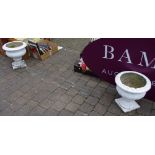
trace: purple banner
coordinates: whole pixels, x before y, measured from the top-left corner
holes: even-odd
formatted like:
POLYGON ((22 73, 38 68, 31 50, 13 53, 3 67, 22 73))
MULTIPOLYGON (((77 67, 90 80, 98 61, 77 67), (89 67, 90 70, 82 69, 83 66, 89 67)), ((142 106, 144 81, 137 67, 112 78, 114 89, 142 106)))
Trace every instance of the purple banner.
POLYGON ((94 73, 100 78, 113 84, 115 84, 114 80, 116 74, 122 71, 127 71, 131 70, 133 71, 137 71, 144 74, 150 79, 152 83, 152 87, 150 91, 147 93, 146 98, 155 101, 155 39, 153 38, 108 38, 104 39, 100 39, 89 44, 84 50, 82 54, 83 60, 92 71, 94 73))

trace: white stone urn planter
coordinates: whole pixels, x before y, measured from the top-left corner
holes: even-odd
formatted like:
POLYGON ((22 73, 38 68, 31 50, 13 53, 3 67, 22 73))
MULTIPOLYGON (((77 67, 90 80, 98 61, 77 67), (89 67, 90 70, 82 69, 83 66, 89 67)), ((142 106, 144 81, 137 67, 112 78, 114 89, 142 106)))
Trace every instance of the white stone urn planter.
POLYGON ((6 55, 14 60, 14 62, 12 62, 12 65, 13 69, 22 68, 27 66, 24 60, 22 60, 22 56, 24 56, 26 52, 26 48, 27 44, 25 42, 19 41, 12 41, 14 42, 9 42, 3 45, 2 49, 3 47, 3 51, 4 50, 6 51, 6 55))
POLYGON ((122 96, 121 98, 117 99, 115 99, 115 101, 121 109, 125 112, 129 112, 136 109, 140 108, 139 104, 134 100, 137 100, 142 99, 151 88, 151 81, 144 75, 138 72, 130 71, 125 71, 116 75, 115 80, 116 84, 116 88, 117 90, 119 95, 122 96))

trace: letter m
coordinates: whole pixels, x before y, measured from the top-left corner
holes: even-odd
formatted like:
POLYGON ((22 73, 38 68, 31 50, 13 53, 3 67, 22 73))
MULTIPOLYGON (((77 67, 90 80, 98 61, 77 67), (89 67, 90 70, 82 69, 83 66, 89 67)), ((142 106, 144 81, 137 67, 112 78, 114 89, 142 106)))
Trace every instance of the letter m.
POLYGON ((149 63, 146 52, 142 51, 141 50, 142 55, 140 63, 137 65, 149 67, 154 63, 154 66, 150 67, 154 69, 155 69, 155 58, 153 58, 149 63), (146 65, 143 64, 144 62, 145 64, 146 65))

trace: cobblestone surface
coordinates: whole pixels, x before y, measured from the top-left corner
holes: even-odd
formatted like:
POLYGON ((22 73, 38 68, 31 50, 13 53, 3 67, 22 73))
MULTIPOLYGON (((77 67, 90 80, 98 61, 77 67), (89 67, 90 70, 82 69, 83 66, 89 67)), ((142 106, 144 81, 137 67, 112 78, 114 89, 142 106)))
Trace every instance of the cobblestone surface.
POLYGON ((138 101, 141 107, 141 108, 135 111, 128 113, 124 113, 119 109, 114 100, 118 95, 114 86, 104 81, 101 81, 97 78, 82 74, 74 72, 73 69, 74 62, 78 59, 81 51, 88 43, 89 39, 54 39, 58 44, 64 47, 64 48, 54 55, 45 61, 40 61, 35 59, 31 59, 26 61, 28 67, 23 69, 16 70, 12 70, 11 65, 12 60, 7 57, 0 57, 0 114, 2 116, 104 116, 136 116, 151 115, 155 116, 155 103, 145 99, 138 101))

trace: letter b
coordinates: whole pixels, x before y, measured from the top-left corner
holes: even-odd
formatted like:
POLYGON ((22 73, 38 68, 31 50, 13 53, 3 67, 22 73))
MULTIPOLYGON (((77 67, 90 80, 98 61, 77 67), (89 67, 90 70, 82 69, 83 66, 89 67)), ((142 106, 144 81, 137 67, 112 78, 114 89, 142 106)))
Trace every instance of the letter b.
POLYGON ((101 58, 109 59, 113 59, 114 57, 114 53, 113 55, 114 49, 113 47, 108 45, 104 45, 105 49, 105 53, 104 57, 101 58))

